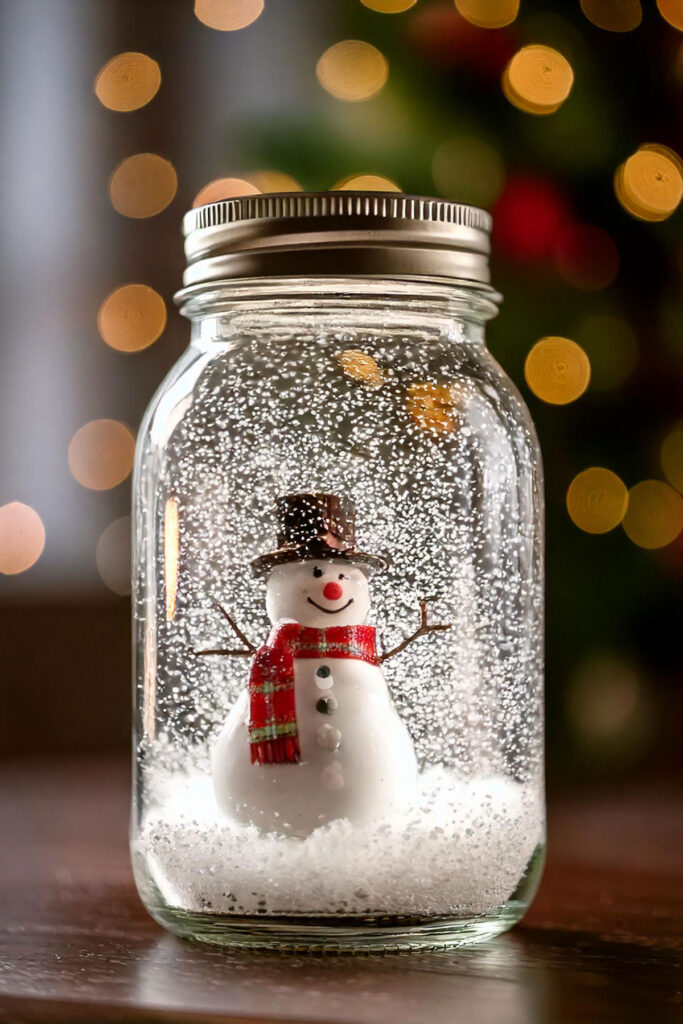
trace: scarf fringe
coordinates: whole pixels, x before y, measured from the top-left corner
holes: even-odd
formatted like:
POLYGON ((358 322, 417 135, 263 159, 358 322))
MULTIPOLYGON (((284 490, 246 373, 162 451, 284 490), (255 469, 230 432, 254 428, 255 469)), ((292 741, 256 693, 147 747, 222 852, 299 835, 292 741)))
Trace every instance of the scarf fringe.
POLYGON ((274 740, 251 742, 251 764, 262 764, 298 763, 300 759, 300 750, 298 736, 293 737, 279 737, 274 740))

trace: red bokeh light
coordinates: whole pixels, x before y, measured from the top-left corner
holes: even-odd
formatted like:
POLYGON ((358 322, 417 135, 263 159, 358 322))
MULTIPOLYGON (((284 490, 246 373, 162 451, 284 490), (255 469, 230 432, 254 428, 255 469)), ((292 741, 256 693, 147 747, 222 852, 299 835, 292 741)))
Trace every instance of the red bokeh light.
POLYGON ((558 189, 545 179, 534 176, 518 176, 509 179, 506 187, 493 209, 493 228, 494 246, 501 254, 512 258, 533 261, 542 261, 550 257, 561 234, 570 223, 571 215, 567 202, 558 189))
POLYGON ((410 21, 410 36, 415 47, 422 58, 446 67, 465 67, 497 80, 517 48, 514 32, 506 28, 493 30, 480 28, 470 23, 460 16, 452 3, 432 5, 417 10, 410 21))

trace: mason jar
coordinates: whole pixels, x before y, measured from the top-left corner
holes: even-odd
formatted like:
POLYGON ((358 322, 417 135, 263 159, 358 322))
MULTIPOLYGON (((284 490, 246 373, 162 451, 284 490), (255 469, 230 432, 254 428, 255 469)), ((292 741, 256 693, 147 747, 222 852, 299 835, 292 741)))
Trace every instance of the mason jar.
POLYGON ((184 220, 188 265, 178 302, 191 323, 190 346, 155 395, 139 432, 134 491, 135 779, 131 848, 139 892, 151 915, 178 935, 234 946, 305 950, 435 949, 486 939, 510 927, 523 915, 538 885, 544 850, 543 713, 543 500, 539 449, 529 414, 517 390, 487 350, 484 329, 500 298, 488 282, 489 214, 467 205, 395 194, 340 192, 253 196, 194 208, 184 220))

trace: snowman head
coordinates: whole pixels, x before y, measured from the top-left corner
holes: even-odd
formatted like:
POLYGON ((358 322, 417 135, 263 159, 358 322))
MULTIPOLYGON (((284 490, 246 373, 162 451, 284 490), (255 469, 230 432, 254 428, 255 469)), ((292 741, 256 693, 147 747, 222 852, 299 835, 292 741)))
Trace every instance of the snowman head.
POLYGON ((290 562, 276 566, 272 569, 267 582, 266 607, 272 624, 281 619, 291 619, 304 626, 320 628, 337 625, 359 625, 365 621, 370 607, 369 581, 366 571, 351 560, 339 559, 307 559, 303 561, 290 562))

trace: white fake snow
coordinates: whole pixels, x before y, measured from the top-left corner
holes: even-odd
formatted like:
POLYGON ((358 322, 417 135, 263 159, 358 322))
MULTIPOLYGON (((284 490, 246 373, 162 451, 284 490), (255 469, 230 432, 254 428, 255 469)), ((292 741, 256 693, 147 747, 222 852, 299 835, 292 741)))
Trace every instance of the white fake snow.
POLYGON ((135 845, 167 904, 187 910, 240 915, 305 915, 382 913, 396 915, 484 914, 507 902, 544 834, 543 806, 537 783, 519 783, 503 775, 468 780, 440 767, 423 771, 419 798, 412 810, 402 818, 360 827, 342 819, 320 828, 304 839, 262 833, 253 826, 235 825, 219 813, 207 775, 168 774, 156 789, 154 810, 149 811, 135 845))

